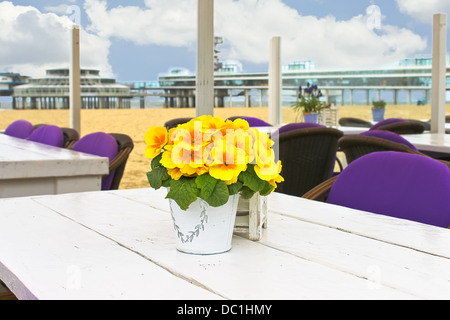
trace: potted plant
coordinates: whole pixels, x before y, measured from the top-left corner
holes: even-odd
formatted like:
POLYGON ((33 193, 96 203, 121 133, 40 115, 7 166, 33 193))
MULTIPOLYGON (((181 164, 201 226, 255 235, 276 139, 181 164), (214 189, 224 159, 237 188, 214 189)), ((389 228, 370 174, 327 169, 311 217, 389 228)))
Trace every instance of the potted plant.
POLYGON ((384 118, 386 102, 382 100, 378 100, 372 102, 373 107, 372 108, 373 121, 376 122, 378 122, 384 120, 384 118))
POLYGON ((232 121, 206 115, 195 118, 168 131, 163 127, 152 127, 145 135, 146 146, 145 156, 151 160, 151 170, 147 175, 150 186, 155 189, 163 187, 169 188, 168 197, 177 239, 177 249, 180 251, 199 254, 210 254, 228 251, 231 247, 231 240, 239 197, 249 199, 257 192, 264 196, 274 191, 277 183, 282 182, 280 161, 276 162, 273 148, 273 142, 266 133, 261 133, 255 128, 250 128, 247 121, 240 119, 232 121))
POLYGON ((301 110, 302 111, 304 122, 310 122, 317 123, 318 113, 323 109, 329 107, 329 105, 319 99, 323 96, 321 90, 318 89, 317 85, 311 85, 308 81, 307 87, 303 89, 299 85, 299 92, 297 101, 291 105, 295 111, 299 113, 297 116, 296 122, 301 110))

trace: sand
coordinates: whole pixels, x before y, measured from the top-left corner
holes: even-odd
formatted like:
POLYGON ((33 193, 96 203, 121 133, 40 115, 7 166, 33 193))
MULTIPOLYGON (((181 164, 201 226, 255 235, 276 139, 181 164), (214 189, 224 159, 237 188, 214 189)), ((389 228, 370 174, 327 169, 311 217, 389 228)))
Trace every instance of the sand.
MULTIPOLYGON (((152 126, 163 126, 166 121, 174 118, 195 116, 195 109, 121 109, 119 110, 81 110, 81 136, 94 132, 101 131, 109 133, 123 133, 128 135, 133 139, 135 147, 129 159, 120 187, 122 189, 147 188, 148 184, 145 173, 149 170, 150 160, 144 157, 145 146, 144 133, 152 126)), ((41 123, 52 124, 64 127, 69 127, 70 121, 70 115, 68 110, 0 110, 0 129, 4 129, 12 122, 19 119, 24 119, 36 124, 41 123)), ((431 114, 431 108, 428 104, 424 106, 387 106, 385 117, 395 117, 413 119, 429 119, 431 114)), ((230 116, 251 116, 258 117, 264 120, 268 121, 268 108, 222 108, 215 110, 215 116, 219 116, 225 119, 230 116)), ((344 106, 338 108, 338 117, 354 117, 372 121, 371 106, 344 106)), ((295 122, 296 115, 290 107, 283 108, 283 123, 295 122)), ((450 105, 447 105, 447 114, 450 114, 450 105)))

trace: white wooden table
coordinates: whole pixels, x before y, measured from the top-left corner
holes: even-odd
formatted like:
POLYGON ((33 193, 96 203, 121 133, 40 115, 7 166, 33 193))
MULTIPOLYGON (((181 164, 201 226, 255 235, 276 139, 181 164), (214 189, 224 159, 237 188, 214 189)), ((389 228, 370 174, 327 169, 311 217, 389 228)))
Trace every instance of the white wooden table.
POLYGON ((101 177, 109 172, 109 162, 107 158, 99 157, 39 143, 16 138, 0 134, 0 198, 10 197, 66 193, 75 192, 101 190, 101 177))
POLYGON ((175 237, 165 190, 139 189, 6 199, 0 199, 0 277, 19 299, 278 299, 450 299, 450 230, 358 211, 275 193, 269 196, 268 227, 259 243, 238 235, 233 236, 232 250, 223 254, 206 256, 192 255, 178 252, 175 247, 175 237))
POLYGON ((450 134, 426 133, 420 134, 411 134, 403 135, 403 137, 409 141, 421 151, 448 153, 450 154, 450 134))

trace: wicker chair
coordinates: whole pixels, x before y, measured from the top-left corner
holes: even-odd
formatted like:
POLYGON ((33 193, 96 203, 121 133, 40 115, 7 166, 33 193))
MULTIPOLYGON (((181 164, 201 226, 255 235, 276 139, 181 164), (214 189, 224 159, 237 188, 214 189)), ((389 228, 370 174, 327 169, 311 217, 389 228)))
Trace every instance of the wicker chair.
POLYGON ((372 126, 369 130, 385 130, 397 133, 398 134, 419 134, 423 133, 425 129, 424 125, 416 121, 410 121, 405 119, 395 118, 389 118, 378 123, 372 126))
POLYGON ((118 153, 117 155, 110 164, 110 172, 115 170, 115 174, 111 184, 110 190, 118 190, 121 180, 123 176, 126 164, 130 154, 134 148, 134 144, 132 139, 128 135, 115 133, 110 133, 116 139, 118 146, 118 153))
POLYGON ((109 158, 110 162, 109 167, 109 174, 102 179, 102 190, 117 190, 119 187, 129 155, 134 148, 134 144, 131 138, 127 135, 114 133, 108 134, 101 132, 97 132, 86 135, 73 146, 73 150, 87 153, 109 158))
POLYGON ((186 123, 193 119, 192 117, 185 117, 181 118, 175 118, 170 120, 166 122, 165 122, 164 126, 165 126, 167 130, 169 130, 176 127, 180 124, 186 123))
MULTIPOLYGON (((71 149, 75 143, 79 140, 80 136, 78 132, 74 129, 70 128, 61 127, 61 129, 63 133, 64 142, 63 143, 63 148, 66 148, 71 149)), ((45 126, 48 124, 38 124, 33 126, 33 130, 43 126, 45 126)))
POLYGON ((345 127, 357 127, 370 128, 372 125, 372 123, 368 121, 362 119, 350 117, 344 117, 339 119, 339 125, 345 127))
POLYGON ((433 159, 419 155, 388 151, 373 153, 362 157, 348 166, 341 174, 324 182, 305 194, 303 198, 313 200, 320 200, 326 197, 328 203, 388 216, 415 221, 445 228, 450 227, 450 172, 448 166, 433 159))
POLYGON ((273 126, 265 121, 255 117, 239 116, 232 116, 234 117, 230 117, 226 119, 229 120, 233 121, 237 119, 241 119, 245 120, 249 122, 250 127, 268 127, 273 126))
POLYGON ((324 127, 298 129, 284 132, 274 136, 274 150, 278 151, 279 158, 282 163, 282 175, 286 181, 279 184, 276 191, 282 193, 297 196, 301 196, 314 187, 332 176, 336 160, 337 142, 343 136, 343 132, 336 129, 324 127))
POLYGON ((374 152, 385 151, 395 151, 414 154, 419 154, 424 155, 424 154, 411 147, 406 144, 401 143, 392 141, 377 137, 372 136, 356 135, 346 135, 339 139, 338 144, 338 150, 344 152, 346 159, 347 163, 349 164, 355 160, 363 156, 374 152))

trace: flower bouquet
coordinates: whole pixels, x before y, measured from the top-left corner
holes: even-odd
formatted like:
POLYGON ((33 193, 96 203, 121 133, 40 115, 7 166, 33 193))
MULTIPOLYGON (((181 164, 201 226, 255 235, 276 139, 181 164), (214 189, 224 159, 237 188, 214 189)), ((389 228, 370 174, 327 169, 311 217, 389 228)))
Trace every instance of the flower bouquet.
MULTIPOLYGON (((250 128, 247 121, 240 119, 234 121, 226 120, 216 117, 206 115, 195 118, 168 131, 163 127, 152 127, 145 135, 146 146, 145 156, 151 160, 151 170, 147 175, 150 186, 155 189, 168 186, 169 190, 167 197, 173 210, 172 200, 184 213, 191 211, 199 212, 201 223, 195 225, 190 233, 181 232, 179 226, 175 225, 179 237, 184 242, 190 242, 205 229, 207 207, 212 208, 212 216, 217 208, 224 206, 233 198, 236 203, 236 195, 249 200, 257 191, 263 196, 269 195, 283 179, 280 174, 282 166, 280 161, 275 161, 275 153, 272 148, 273 142, 267 133, 261 133, 255 128, 250 128)), ((233 207, 235 217, 237 206, 237 202, 233 207)))

